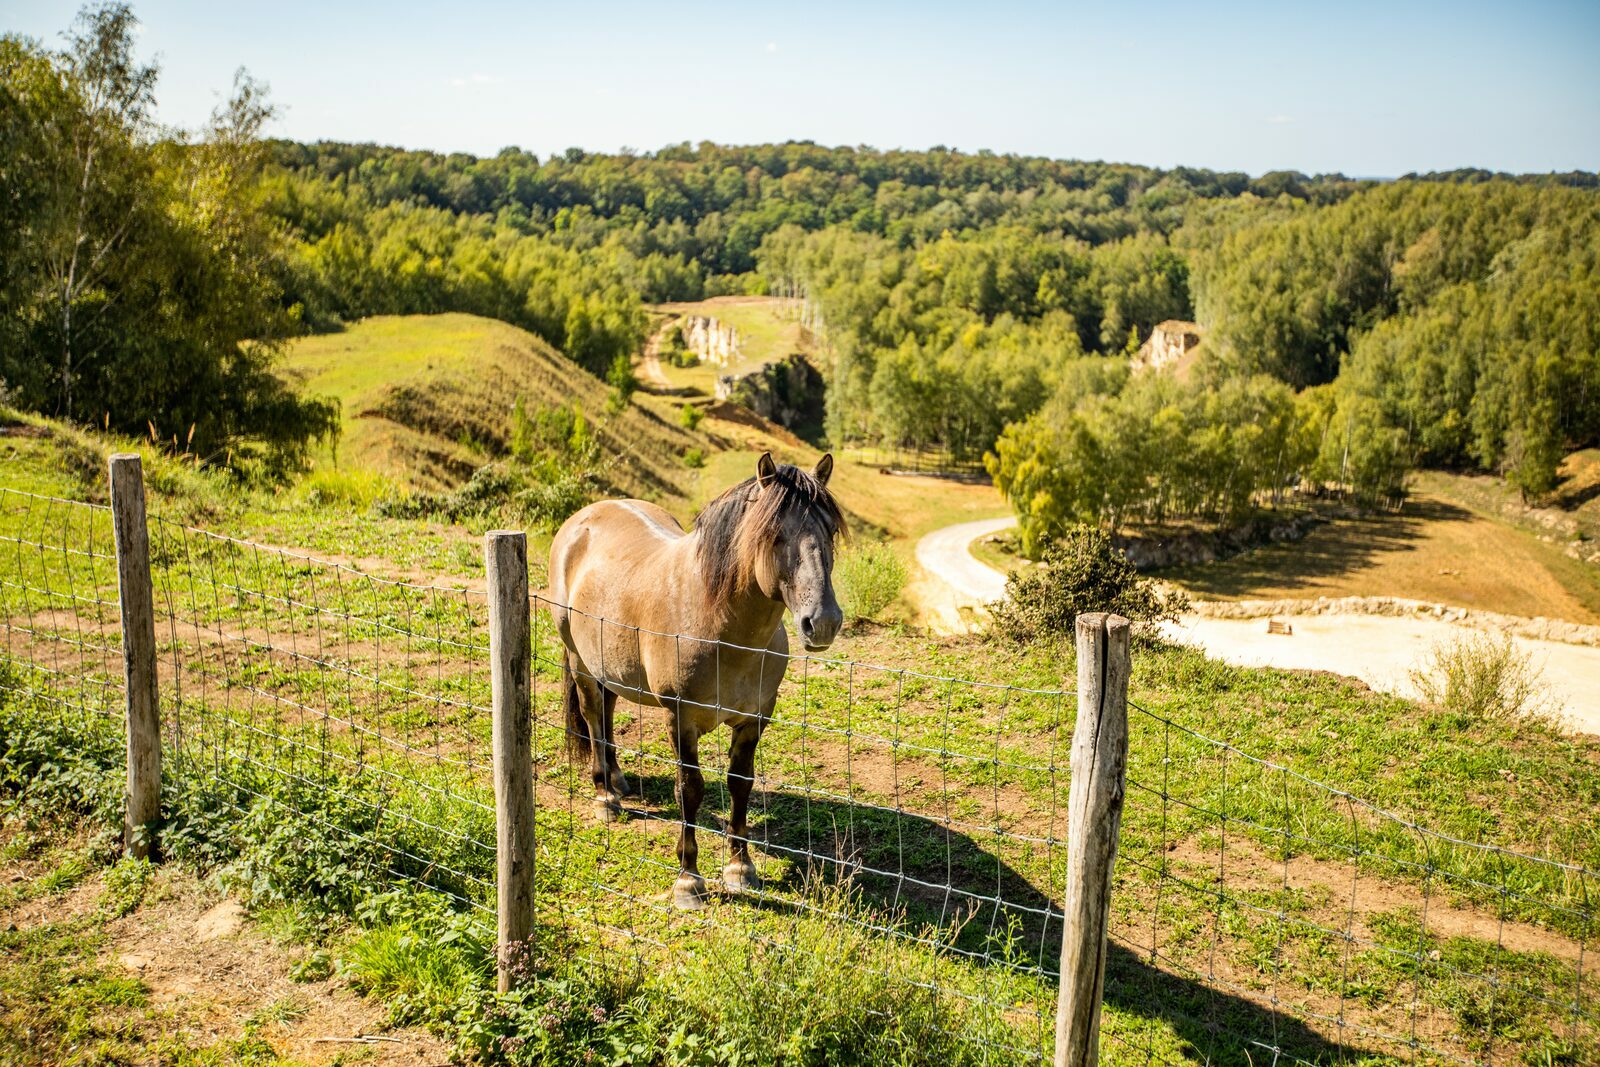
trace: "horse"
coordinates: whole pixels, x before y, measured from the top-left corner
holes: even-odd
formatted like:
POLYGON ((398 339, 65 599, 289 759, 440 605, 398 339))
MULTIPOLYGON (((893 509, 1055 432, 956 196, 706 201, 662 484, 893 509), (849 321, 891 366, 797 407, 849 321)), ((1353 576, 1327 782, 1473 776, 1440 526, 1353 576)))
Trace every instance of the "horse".
POLYGON ((844 619, 831 583, 835 549, 843 530, 843 514, 827 486, 834 464, 829 453, 810 471, 775 463, 768 452, 759 459, 755 475, 725 491, 702 510, 691 534, 655 504, 637 500, 608 500, 589 505, 564 522, 551 544, 548 593, 555 625, 563 644, 563 702, 569 752, 576 761, 587 758, 595 790, 594 815, 605 823, 617 817, 630 786, 617 761, 612 716, 617 696, 664 709, 676 768, 676 795, 681 815, 673 904, 684 911, 703 907, 709 896, 698 866, 695 825, 705 789, 699 762, 699 739, 725 723, 731 731, 727 780, 731 796, 730 861, 722 871, 722 885, 731 892, 756 892, 763 885, 750 857, 747 818, 757 744, 772 715, 790 651, 782 613, 791 611, 806 651, 821 652, 831 645, 844 619))

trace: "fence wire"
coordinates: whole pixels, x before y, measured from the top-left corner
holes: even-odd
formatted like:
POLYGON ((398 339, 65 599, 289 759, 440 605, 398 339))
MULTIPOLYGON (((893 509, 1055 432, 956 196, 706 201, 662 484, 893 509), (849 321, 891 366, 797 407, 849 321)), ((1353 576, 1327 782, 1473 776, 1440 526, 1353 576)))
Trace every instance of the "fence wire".
POLYGON ((676 699, 618 682, 602 663, 573 666, 573 674, 610 684, 621 694, 614 721, 615 752, 634 789, 619 822, 596 821, 589 767, 564 753, 563 654, 550 611, 564 608, 534 594, 535 749, 540 807, 566 815, 550 876, 585 901, 577 909, 564 897, 550 916, 600 966, 627 965, 626 943, 771 944, 788 951, 847 957, 910 996, 932 997, 1001 1063, 1048 1056, 1053 1027, 1064 888, 1068 751, 1074 697, 1070 691, 998 685, 811 655, 791 655, 649 630, 573 610, 573 628, 587 627, 605 655, 628 657, 646 646, 676 662, 709 662, 720 694, 722 658, 763 652, 761 671, 781 681, 771 712, 729 698, 707 703, 676 699), (754 892, 717 892, 717 873, 730 858, 727 730, 704 735, 700 765, 709 785, 696 825, 702 872, 713 887, 711 906, 688 914, 675 909, 669 892, 680 869, 675 849, 683 815, 674 791, 680 764, 668 740, 675 716, 698 709, 763 722, 755 760, 749 836, 764 885, 754 892), (865 959, 829 930, 860 930, 872 939, 865 959))
MULTIPOLYGON (((996 1064, 1051 1058, 1066 860, 1068 761, 1076 698, 1070 689, 999 685, 813 655, 765 655, 781 686, 770 712, 717 698, 699 708, 764 720, 755 760, 749 836, 764 885, 756 892, 722 893, 716 876, 730 856, 727 730, 706 734, 700 751, 707 792, 695 824, 710 906, 687 913, 672 907, 680 824, 670 698, 621 685, 614 723, 617 756, 634 789, 618 822, 596 821, 589 768, 566 754, 563 658, 547 599, 531 596, 538 928, 547 948, 606 971, 667 973, 687 960, 752 971, 750 982, 840 968, 908 1003, 935 1003, 946 1023, 996 1064)), ((1593 871, 1448 837, 1134 703, 1101 1043, 1109 1063, 1595 1063, 1600 1032, 1594 973, 1593 871)), ((494 916, 495 840, 486 598, 482 590, 384 581, 359 569, 153 517, 150 532, 163 728, 172 783, 205 792, 234 820, 269 828, 293 815, 305 853, 441 892, 488 925, 494 916)), ((6 644, 0 694, 120 734, 124 699, 114 545, 107 508, 0 489, 0 581, 6 644)), ((580 616, 608 650, 665 642, 687 660, 757 651, 580 616)))
POLYGON ((121 726, 125 691, 115 549, 109 508, 0 488, 0 588, 7 669, 0 677, 0 690, 59 709, 95 716, 121 726))
MULTIPOLYGON (((1343 1063, 1371 1058, 1415 1063, 1583 1063, 1600 1053, 1600 1005, 1596 998, 1594 871, 1441 834, 1346 792, 1249 754, 1135 703, 1130 705, 1130 757, 1111 935, 1115 946, 1106 1000, 1138 1011, 1158 997, 1168 1018, 1203 1062, 1343 1063), (1155 972, 1188 980, 1188 995, 1175 997, 1155 972)), ((1159 1060, 1160 1042, 1132 1039, 1124 1043, 1159 1060)))

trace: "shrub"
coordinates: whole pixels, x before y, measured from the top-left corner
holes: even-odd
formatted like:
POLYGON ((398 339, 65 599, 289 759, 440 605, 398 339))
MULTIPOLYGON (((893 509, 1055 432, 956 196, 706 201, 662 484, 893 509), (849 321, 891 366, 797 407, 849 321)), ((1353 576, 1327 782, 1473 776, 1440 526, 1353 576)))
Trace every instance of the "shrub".
POLYGON ((704 454, 702 449, 698 447, 692 447, 685 450, 682 455, 682 459, 685 465, 693 469, 697 469, 703 467, 705 462, 704 454))
POLYGON ((839 556, 835 565, 834 576, 839 588, 841 602, 848 617, 859 619, 875 619, 899 596, 907 581, 908 573, 904 563, 886 543, 872 542, 853 546, 839 556))
POLYGON ((1187 596, 1177 590, 1163 591, 1154 580, 1140 576, 1131 563, 1114 546, 1109 535, 1096 527, 1070 526, 1064 535, 1046 549, 1041 567, 1030 572, 1015 572, 1007 579, 1005 599, 991 606, 997 636, 1020 641, 1072 636, 1077 615, 1088 612, 1113 612, 1138 623, 1173 619, 1189 606, 1187 596))
POLYGON ((690 403, 684 403, 680 409, 679 416, 680 425, 691 431, 697 429, 704 417, 704 411, 690 403))
POLYGON ((324 468, 315 471, 302 480, 298 488, 305 503, 311 506, 347 508, 366 511, 382 500, 398 498, 403 493, 393 480, 377 472, 364 470, 340 470, 324 468))
POLYGON ((626 409, 638 384, 632 368, 631 359, 625 354, 619 353, 613 360, 606 377, 607 381, 612 387, 607 400, 607 410, 612 414, 617 414, 626 409))
POLYGON ((1434 646, 1411 674, 1412 683, 1425 701, 1453 713, 1466 723, 1511 720, 1524 717, 1547 717, 1552 710, 1539 670, 1506 634, 1472 633, 1434 646))

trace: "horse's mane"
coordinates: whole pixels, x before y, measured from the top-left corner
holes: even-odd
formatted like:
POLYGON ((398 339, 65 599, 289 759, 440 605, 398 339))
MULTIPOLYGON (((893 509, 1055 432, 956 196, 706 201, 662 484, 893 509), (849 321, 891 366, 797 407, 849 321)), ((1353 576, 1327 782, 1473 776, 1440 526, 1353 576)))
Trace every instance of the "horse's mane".
POLYGON ((704 508, 694 527, 699 536, 696 556, 712 610, 720 614, 739 590, 747 586, 761 554, 770 550, 787 522, 798 512, 818 520, 830 541, 836 540, 844 527, 842 512, 828 488, 811 473, 791 464, 779 464, 767 488, 760 488, 754 476, 728 489, 704 508))

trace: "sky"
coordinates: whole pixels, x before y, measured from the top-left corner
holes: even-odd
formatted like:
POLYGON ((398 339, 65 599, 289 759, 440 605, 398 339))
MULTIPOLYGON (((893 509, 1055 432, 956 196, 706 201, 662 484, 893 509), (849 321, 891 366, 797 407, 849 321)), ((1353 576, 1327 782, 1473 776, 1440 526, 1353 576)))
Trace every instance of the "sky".
MULTIPOLYGON (((135 0, 143 56, 159 60, 158 118, 174 126, 198 127, 242 66, 268 84, 281 113, 270 133, 300 140, 333 139, 487 154, 512 144, 545 156, 575 145, 592 151, 651 150, 682 141, 743 144, 794 139, 883 148, 948 148, 1260 172, 1281 169, 1380 177, 1470 165, 1520 173, 1600 168, 1600 0, 1290 3, 975 0, 971 2, 741 3, 459 0, 455 3, 135 0)), ((0 0, 0 28, 58 45, 79 4, 0 0)))

